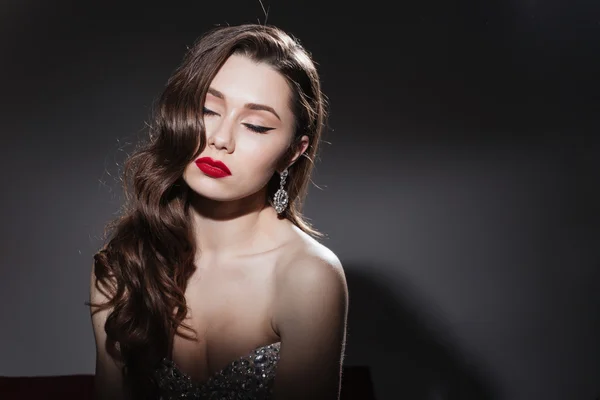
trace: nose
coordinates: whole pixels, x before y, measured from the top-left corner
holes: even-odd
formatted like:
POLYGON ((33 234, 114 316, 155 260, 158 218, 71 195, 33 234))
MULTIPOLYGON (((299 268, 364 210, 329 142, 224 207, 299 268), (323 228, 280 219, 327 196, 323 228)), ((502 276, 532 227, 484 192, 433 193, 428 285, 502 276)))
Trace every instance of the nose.
POLYGON ((224 117, 217 126, 212 125, 214 124, 209 124, 206 129, 207 141, 207 145, 214 147, 217 150, 224 150, 231 154, 235 148, 235 142, 233 124, 224 117))

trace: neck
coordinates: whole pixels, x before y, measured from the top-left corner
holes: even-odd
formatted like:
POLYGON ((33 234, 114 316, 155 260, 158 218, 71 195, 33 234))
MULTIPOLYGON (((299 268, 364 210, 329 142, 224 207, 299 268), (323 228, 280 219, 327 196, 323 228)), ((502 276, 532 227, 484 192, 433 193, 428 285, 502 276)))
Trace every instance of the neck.
POLYGON ((276 220, 275 210, 266 203, 266 190, 247 197, 232 201, 217 201, 205 198, 194 193, 191 202, 191 213, 193 220, 193 226, 197 249, 201 257, 218 257, 219 259, 235 257, 237 255, 246 254, 259 251, 259 241, 264 234, 269 232, 269 222, 276 220))

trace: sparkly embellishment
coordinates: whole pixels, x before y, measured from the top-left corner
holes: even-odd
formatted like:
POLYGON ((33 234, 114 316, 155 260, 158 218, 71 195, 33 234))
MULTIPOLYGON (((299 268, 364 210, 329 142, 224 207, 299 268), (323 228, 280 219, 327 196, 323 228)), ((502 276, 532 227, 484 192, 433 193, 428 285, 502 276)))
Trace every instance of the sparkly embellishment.
POLYGON ((288 173, 287 169, 280 174, 280 187, 277 191, 274 196, 274 201, 273 199, 275 209, 278 214, 280 214, 284 211, 287 206, 289 201, 289 197, 287 192, 285 191, 284 187, 288 173))
POLYGON ((175 363, 164 357, 155 373, 155 377, 160 391, 160 400, 173 400, 177 399, 194 400, 253 400, 258 399, 267 400, 272 398, 272 388, 276 369, 279 358, 280 342, 255 349, 249 354, 234 361, 227 366, 210 377, 206 382, 199 384, 192 381, 191 377, 181 371, 175 363))

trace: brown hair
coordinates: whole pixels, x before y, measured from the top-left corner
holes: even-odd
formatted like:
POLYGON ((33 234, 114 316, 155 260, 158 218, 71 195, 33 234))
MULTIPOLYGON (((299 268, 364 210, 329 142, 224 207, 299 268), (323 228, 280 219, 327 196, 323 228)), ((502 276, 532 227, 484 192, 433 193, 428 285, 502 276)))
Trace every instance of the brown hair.
MULTIPOLYGON (((276 27, 249 24, 215 28, 198 39, 185 55, 182 63, 169 79, 155 107, 148 141, 140 144, 133 154, 126 160, 123 178, 126 199, 120 217, 107 225, 108 241, 94 257, 95 286, 111 300, 104 304, 85 303, 100 309, 112 308, 105 325, 109 353, 122 362, 124 379, 133 399, 148 399, 157 395, 152 373, 161 358, 169 355, 172 337, 180 325, 193 332, 191 327, 182 323, 187 313, 187 305, 184 295, 187 282, 195 268, 193 262, 196 251, 190 224, 189 203, 189 188, 182 179, 184 168, 199 155, 205 146, 205 133, 202 115, 204 101, 210 82, 230 55, 239 54, 269 65, 285 77, 292 91, 291 108, 295 116, 295 140, 280 162, 282 167, 286 165, 302 135, 309 135, 309 148, 289 169, 289 204, 282 216, 313 236, 321 236, 302 216, 301 211, 325 119, 326 100, 321 91, 319 77, 311 57, 296 40, 276 27)), ((279 177, 275 174, 268 184, 267 195, 270 202, 278 187, 279 177)))

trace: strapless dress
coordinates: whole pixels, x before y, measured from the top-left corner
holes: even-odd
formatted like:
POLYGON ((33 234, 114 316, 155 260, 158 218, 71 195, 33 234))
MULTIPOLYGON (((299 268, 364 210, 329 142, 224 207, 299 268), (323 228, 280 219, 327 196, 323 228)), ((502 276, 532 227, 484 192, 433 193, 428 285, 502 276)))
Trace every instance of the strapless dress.
POLYGON ((206 381, 201 384, 192 381, 191 377, 180 370, 176 363, 167 358, 163 358, 155 372, 155 378, 159 388, 159 400, 187 399, 194 400, 267 400, 272 398, 272 391, 279 354, 281 341, 267 345, 256 348, 247 355, 243 356, 229 364, 221 370, 215 373, 206 381))

